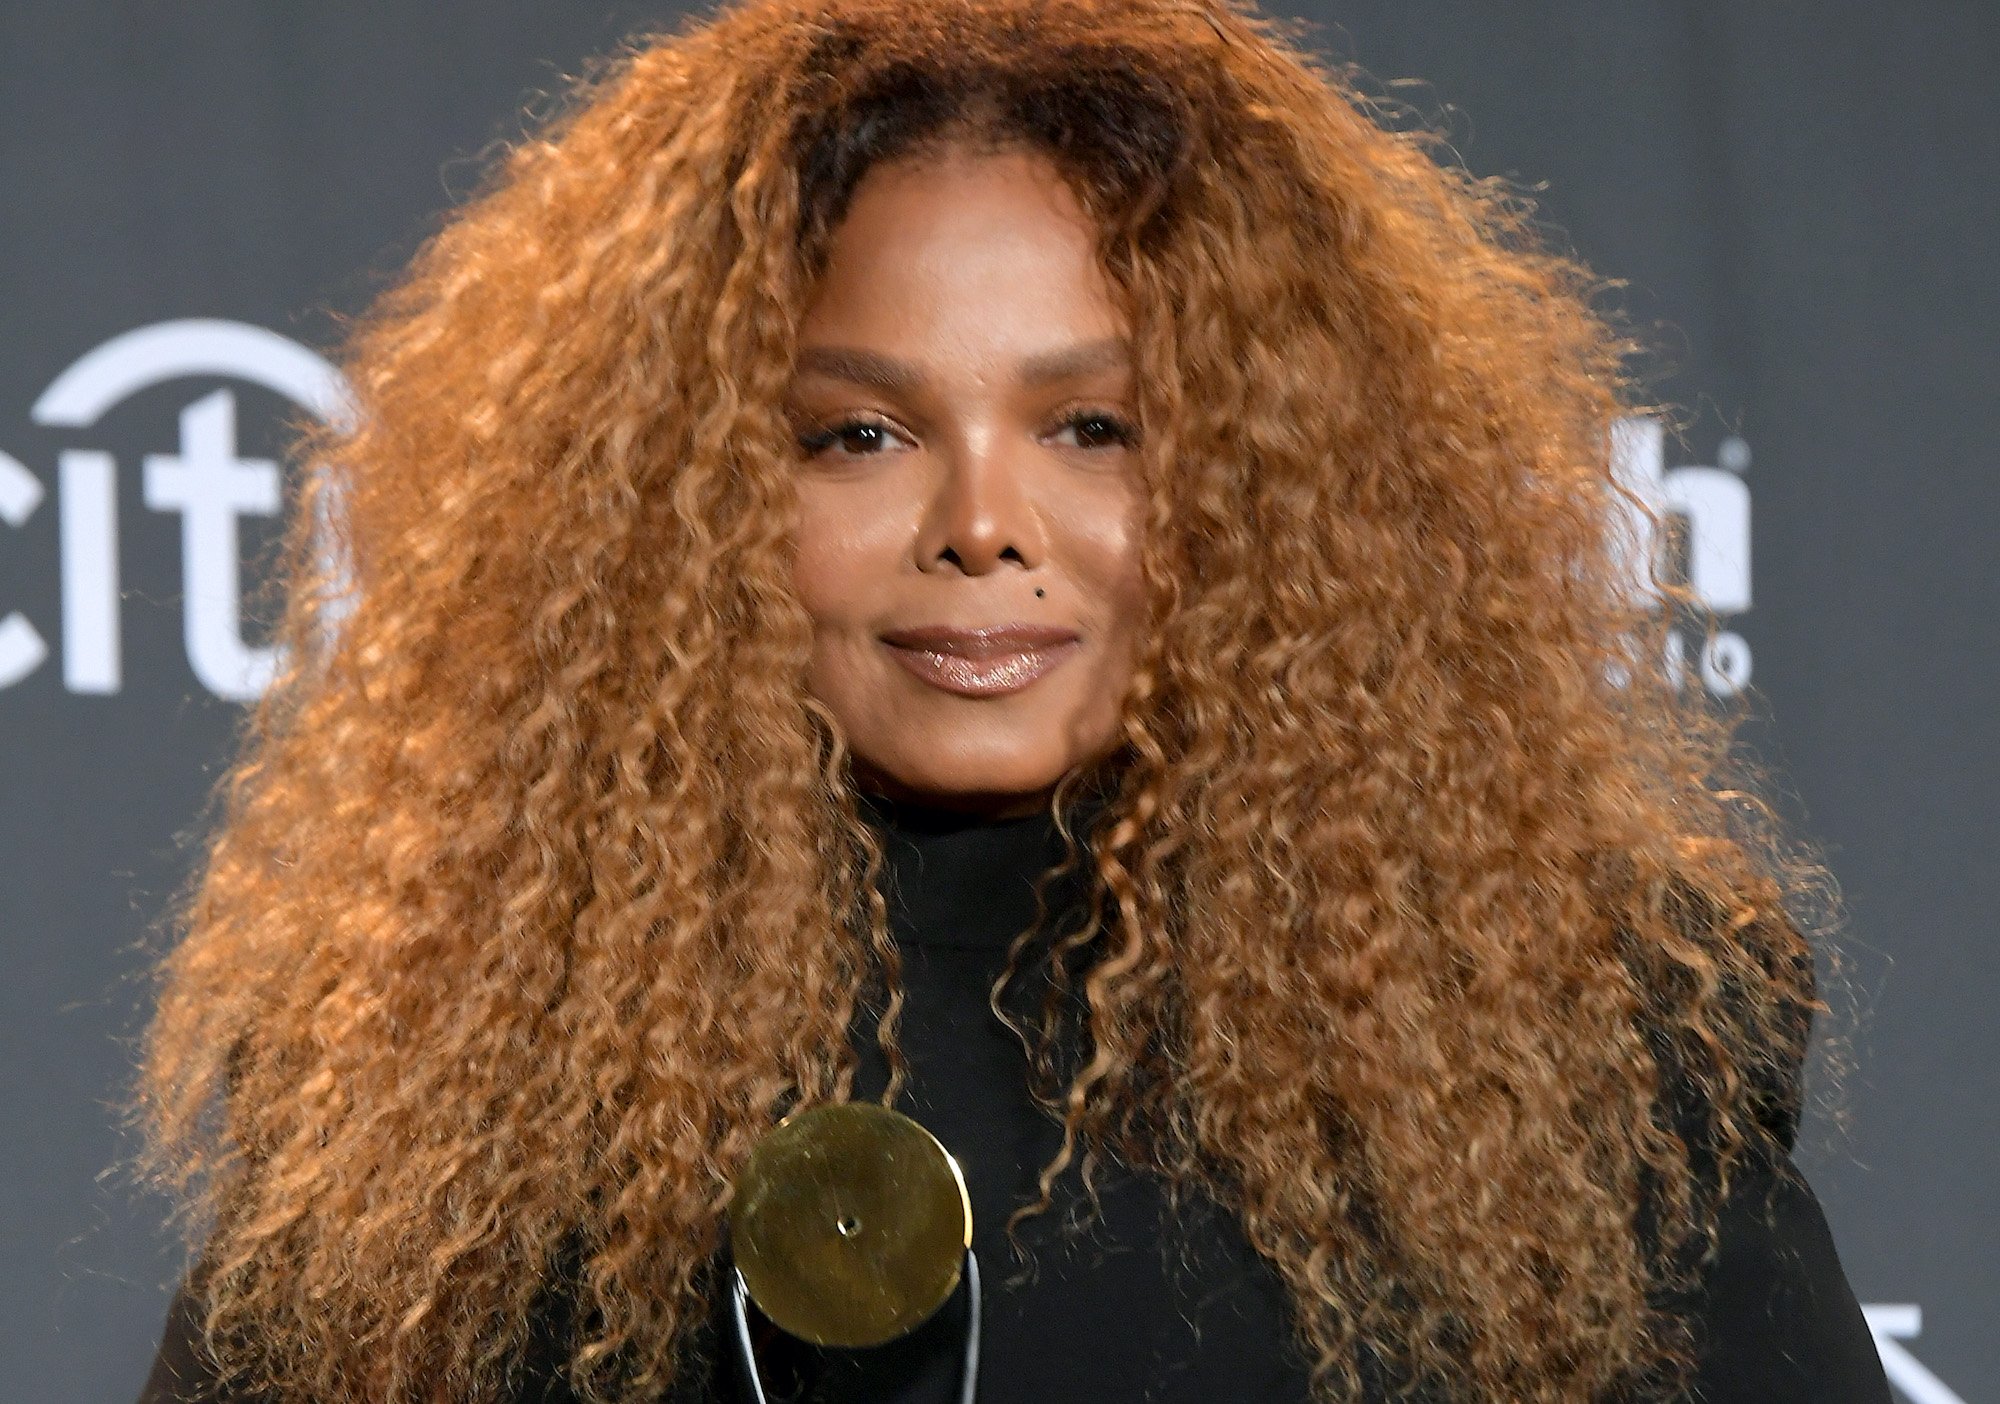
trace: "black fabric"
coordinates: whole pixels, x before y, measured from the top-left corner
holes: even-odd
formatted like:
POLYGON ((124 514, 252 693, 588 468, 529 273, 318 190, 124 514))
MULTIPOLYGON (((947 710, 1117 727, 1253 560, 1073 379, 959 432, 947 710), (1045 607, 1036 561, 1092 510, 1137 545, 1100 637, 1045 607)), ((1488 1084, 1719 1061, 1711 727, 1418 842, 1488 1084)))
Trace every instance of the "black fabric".
MULTIPOLYGON (((925 1124, 960 1160, 974 1209, 974 1245, 985 1279, 981 1404, 1141 1400, 1178 1404, 1248 1401, 1296 1404, 1307 1399, 1307 1364, 1292 1339, 1281 1281, 1216 1206, 1199 1202, 1174 1215, 1151 1179, 1120 1171, 1099 1182, 1103 1216, 1082 1235, 1063 1232, 1065 1212, 1082 1204, 1073 1168, 1058 1181, 1054 1208, 1022 1224, 1035 1273, 1022 1283, 1002 1228, 1010 1209, 1035 1197, 1037 1172, 1059 1146, 1060 1128, 1028 1095, 1026 1053, 986 1003, 1011 939, 1034 918, 1033 879, 1062 855, 1061 837, 1047 815, 985 822, 871 799, 869 813, 888 843, 886 886, 907 994, 899 1031, 912 1079, 898 1106, 925 1124)), ((1714 1404, 1889 1404, 1888 1385, 1818 1203, 1788 1165, 1745 1177, 1724 1211, 1721 1254, 1689 1307, 1704 1351, 1689 1399, 1714 1404)), ((966 1322, 966 1285, 939 1312, 904 1339, 865 1351, 818 1350, 757 1321, 759 1368, 769 1399, 823 1404, 925 1404, 955 1400, 966 1322)), ((181 1404, 196 1397, 204 1376, 187 1294, 176 1297, 144 1404, 181 1404)), ((720 1289, 703 1343, 713 1383, 677 1390, 676 1399, 744 1404, 720 1289)), ((553 1314, 544 1318, 521 1400, 568 1404, 558 1368, 565 1328, 553 1314)), ((889 1075, 865 1018, 854 1035, 863 1062, 854 1095, 875 1098, 889 1075)), ((1019 1019, 1037 1009, 1046 927, 1007 1003, 1019 1019)), ((1087 889, 1074 877, 1051 891, 1056 927, 1076 913, 1087 889)), ((1389 1396, 1378 1369, 1362 1360, 1370 1401, 1389 1396)))
MULTIPOLYGON (((1288 1347, 1283 1290, 1276 1274, 1208 1204, 1183 1205, 1177 1222, 1153 1180, 1115 1169, 1099 1182, 1102 1219, 1080 1235, 1061 1231, 1065 1214, 1085 1207, 1074 1166, 1058 1181, 1053 1209, 1024 1221, 1019 1236, 1033 1258, 1035 1280, 1018 1286, 1003 1226, 1013 1207, 1036 1199, 1038 1172, 1060 1145, 1060 1127, 1028 1095, 1028 1055, 988 1007, 988 989, 1004 966, 1007 945, 1034 917, 1033 879, 1064 853, 1060 834, 1047 816, 984 822, 875 800, 872 811, 887 840, 892 928, 905 959, 906 1002, 900 1034, 912 1081, 897 1105, 928 1127, 959 1160, 973 1205, 974 1245, 984 1278, 982 1401, 1149 1398, 1164 1401, 1305 1399, 1305 1363, 1288 1347)), ((907 1338, 867 1352, 820 1351, 780 1338, 774 1360, 786 1379, 813 1378, 815 1402, 956 1401, 967 1292, 963 1284, 944 1309, 907 1338)), ((856 1095, 875 1097, 889 1076, 867 1025, 856 1037, 864 1061, 856 1095)), ((1047 984, 1029 977, 1010 989, 1007 1007, 1024 1024, 1033 1020, 1047 984)), ((1055 917, 1078 909, 1086 890, 1080 878, 1062 881, 1050 894, 1055 917)), ((1034 977, 1045 934, 1020 963, 1034 977)))

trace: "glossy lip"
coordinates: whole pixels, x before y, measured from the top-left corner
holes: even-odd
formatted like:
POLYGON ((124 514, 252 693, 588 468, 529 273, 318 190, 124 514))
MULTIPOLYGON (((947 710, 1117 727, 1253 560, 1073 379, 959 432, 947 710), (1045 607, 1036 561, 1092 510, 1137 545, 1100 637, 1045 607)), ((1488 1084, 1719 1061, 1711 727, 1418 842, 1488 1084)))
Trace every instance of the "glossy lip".
POLYGON ((887 631, 880 636, 894 658, 918 678, 945 691, 969 697, 1003 696, 1022 690, 1066 660, 1081 645, 1078 633, 1069 629, 1016 623, 978 628, 933 625, 887 631))

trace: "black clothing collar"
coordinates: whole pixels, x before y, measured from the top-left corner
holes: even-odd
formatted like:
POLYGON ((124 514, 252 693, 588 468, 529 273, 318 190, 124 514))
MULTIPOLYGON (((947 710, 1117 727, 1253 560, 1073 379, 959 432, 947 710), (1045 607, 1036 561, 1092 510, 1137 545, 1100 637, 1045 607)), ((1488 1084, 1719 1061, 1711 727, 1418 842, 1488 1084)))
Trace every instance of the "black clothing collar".
MULTIPOLYGON (((989 818, 861 793, 860 813, 882 840, 886 859, 880 887, 889 906, 891 932, 898 945, 1005 951, 1015 936, 1036 920, 1035 885, 1044 872, 1063 863, 1067 847, 1052 809, 1012 818, 989 818)), ((1069 824, 1078 844, 1078 868, 1049 881, 1044 931, 1057 924, 1066 929, 1088 892, 1088 830, 1101 804, 1088 799, 1072 806, 1069 824)))

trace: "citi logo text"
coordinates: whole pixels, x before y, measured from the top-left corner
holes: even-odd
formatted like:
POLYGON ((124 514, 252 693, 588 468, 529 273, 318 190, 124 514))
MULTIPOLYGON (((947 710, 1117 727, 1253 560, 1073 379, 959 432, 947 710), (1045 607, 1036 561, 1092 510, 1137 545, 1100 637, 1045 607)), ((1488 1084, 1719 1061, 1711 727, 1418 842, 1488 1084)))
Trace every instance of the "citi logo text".
MULTIPOLYGON (((276 516, 282 505, 279 465, 237 453, 237 395, 226 387, 202 395, 181 408, 177 450, 143 454, 139 463, 145 507, 180 517, 184 643, 189 664, 198 681, 219 697, 247 701, 262 692, 278 666, 274 650, 247 644, 242 635, 239 524, 245 516, 276 516)), ((348 397, 340 376, 322 357, 283 336, 253 325, 211 318, 157 323, 119 335, 79 357, 36 398, 30 413, 36 425, 86 431, 127 398, 171 380, 192 377, 236 379, 276 393, 325 421, 336 422, 348 413, 348 397)), ((62 678, 68 692, 113 695, 124 687, 116 459, 97 448, 65 448, 56 455, 62 678)), ((0 608, 0 689, 19 683, 43 665, 51 652, 43 628, 20 611, 0 608)), ((42 480, 16 458, 0 450, 0 523, 20 528, 37 512, 46 494, 42 480)))

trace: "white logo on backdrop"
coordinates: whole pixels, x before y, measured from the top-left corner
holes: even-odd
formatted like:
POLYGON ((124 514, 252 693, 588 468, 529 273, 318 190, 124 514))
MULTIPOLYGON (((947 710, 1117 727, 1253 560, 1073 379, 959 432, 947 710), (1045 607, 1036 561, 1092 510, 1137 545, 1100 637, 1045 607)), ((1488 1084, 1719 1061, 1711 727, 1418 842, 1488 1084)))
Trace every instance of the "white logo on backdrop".
MULTIPOLYGON (((279 467, 269 460, 239 457, 236 448, 236 395, 222 388, 195 399, 181 410, 179 452, 144 454, 141 464, 144 505, 181 516, 185 651, 195 676, 216 695, 240 701, 254 698, 266 687, 278 664, 273 649, 248 645, 242 636, 239 519, 247 515, 276 515, 282 506, 279 467)), ((88 352, 59 374, 33 404, 30 418, 44 427, 88 429, 126 398, 167 381, 194 376, 234 378, 276 392, 325 421, 340 422, 350 413, 346 387, 333 367, 309 349, 264 328, 227 320, 187 319, 154 324, 121 334, 88 352)), ((123 686, 116 476, 114 455, 98 449, 63 449, 57 457, 63 684, 73 694, 114 694, 123 686)), ((17 610, 0 617, 0 688, 18 682, 40 667, 49 650, 39 629, 17 610)), ((35 511, 44 496, 43 482, 16 459, 0 452, 0 520, 18 528, 35 511)))
MULTIPOLYGON (((1688 538, 1687 582, 1702 604, 1719 616, 1747 611, 1751 603, 1751 500, 1742 476, 1750 461, 1749 445, 1734 435, 1721 441, 1715 466, 1665 467, 1663 425, 1648 416, 1629 416, 1613 424, 1611 466, 1618 481, 1655 512, 1684 518, 1688 538)), ((1649 572, 1663 547, 1653 524, 1629 503, 1620 503, 1622 519, 1613 535, 1634 598, 1643 601, 1655 597, 1649 572)), ((1703 685, 1717 696, 1732 696, 1750 682, 1751 654, 1747 641, 1733 631, 1720 629, 1700 647, 1695 665, 1703 685)), ((1677 630, 1669 636, 1666 668, 1677 686, 1687 671, 1687 643, 1677 630)))
POLYGON ((1916 1304, 1864 1305, 1863 1311, 1890 1384, 1913 1404, 1965 1404, 1964 1400, 1919 1361, 1902 1342, 1918 1337, 1921 1330, 1921 1310, 1916 1304))

